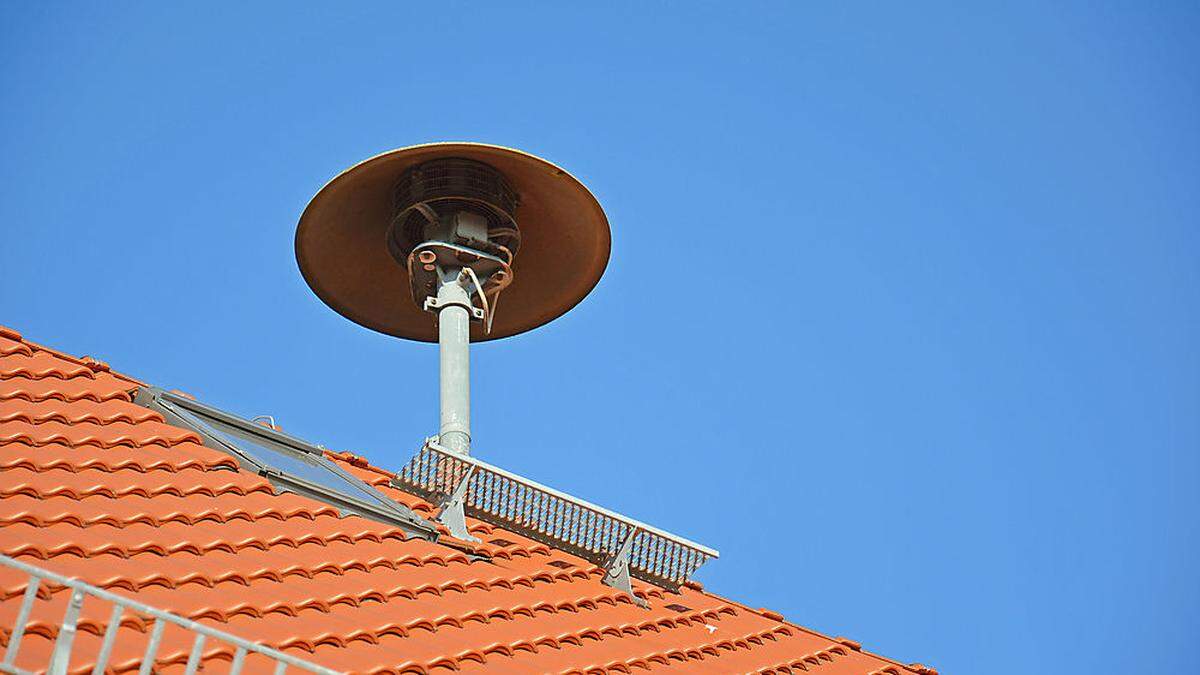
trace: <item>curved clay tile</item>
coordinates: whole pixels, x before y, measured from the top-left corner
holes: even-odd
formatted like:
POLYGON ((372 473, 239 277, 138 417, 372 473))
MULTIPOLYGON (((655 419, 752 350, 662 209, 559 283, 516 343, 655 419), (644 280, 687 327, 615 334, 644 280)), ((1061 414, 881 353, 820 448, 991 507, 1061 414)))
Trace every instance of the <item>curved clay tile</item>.
MULTIPOLYGON (((690 582, 674 593, 635 581, 637 593, 652 600, 652 610, 636 608, 626 594, 602 585, 599 567, 502 528, 469 519, 468 528, 479 537, 504 539, 505 546, 442 545, 406 537, 398 528, 339 513, 329 505, 275 490, 268 481, 240 469, 232 457, 204 446, 192 432, 167 425, 154 413, 129 402, 135 384, 112 373, 100 362, 62 357, 0 334, 0 466, 6 477, 0 484, 0 550, 61 572, 141 597, 280 647, 305 652, 334 667, 369 673, 428 672, 463 669, 502 672, 622 672, 671 664, 715 672, 779 671, 832 663, 864 665, 859 671, 898 675, 907 671, 817 635, 799 632, 777 615, 741 610, 690 582), (668 602, 695 609, 666 615, 668 602), (704 624, 719 624, 718 641, 704 624)), ((326 453, 338 465, 423 515, 436 511, 428 502, 390 487, 391 474, 350 453, 326 453)), ((29 635, 31 654, 51 644, 35 632, 51 634, 69 593, 46 585, 40 601, 59 613, 29 635)), ((96 648, 107 614, 88 610, 78 646, 96 648)), ((20 581, 0 575, 0 610, 13 612, 23 593, 20 581)), ((185 663, 190 643, 166 638, 158 668, 185 663)), ((114 655, 115 670, 137 670, 139 655, 122 644, 114 655)), ((206 649, 205 666, 232 659, 232 650, 206 649)), ((121 630, 144 635, 145 625, 133 624, 121 630)))
POLYGON ((92 379, 96 377, 95 373, 85 366, 62 359, 41 351, 37 351, 30 354, 12 353, 0 356, 0 378, 26 377, 32 379, 40 379, 51 378, 62 379, 83 378, 92 379))
POLYGON ((28 356, 32 356, 32 350, 26 345, 6 337, 0 336, 0 355, 6 356, 14 354, 19 354, 28 356))
POLYGON ((65 402, 88 401, 99 403, 112 400, 131 401, 128 384, 115 380, 101 384, 77 380, 57 380, 47 379, 39 380, 21 376, 17 377, 0 378, 0 399, 16 399, 28 401, 60 400, 65 402))
POLYGON ((154 411, 125 401, 117 400, 82 404, 78 402, 70 403, 55 399, 49 399, 41 401, 25 401, 18 399, 0 400, 0 422, 23 421, 31 424, 52 421, 68 424, 82 423, 86 422, 102 425, 123 422, 131 425, 150 421, 163 422, 161 415, 154 411))

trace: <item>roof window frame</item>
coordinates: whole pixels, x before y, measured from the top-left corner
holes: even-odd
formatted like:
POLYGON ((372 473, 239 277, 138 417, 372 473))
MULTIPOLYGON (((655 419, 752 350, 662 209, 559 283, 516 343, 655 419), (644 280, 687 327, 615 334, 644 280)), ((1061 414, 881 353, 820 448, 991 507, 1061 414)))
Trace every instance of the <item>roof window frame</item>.
POLYGON ((285 432, 245 419, 195 400, 155 387, 141 387, 135 394, 134 403, 159 412, 170 423, 196 432, 207 447, 234 457, 242 469, 264 477, 278 490, 292 492, 333 506, 343 515, 350 514, 357 515, 398 527, 408 535, 435 542, 440 535, 437 526, 343 469, 324 455, 324 449, 285 432), (254 440, 250 441, 267 449, 319 467, 342 479, 365 493, 362 498, 310 480, 268 463, 223 437, 230 432, 220 427, 227 427, 254 440))

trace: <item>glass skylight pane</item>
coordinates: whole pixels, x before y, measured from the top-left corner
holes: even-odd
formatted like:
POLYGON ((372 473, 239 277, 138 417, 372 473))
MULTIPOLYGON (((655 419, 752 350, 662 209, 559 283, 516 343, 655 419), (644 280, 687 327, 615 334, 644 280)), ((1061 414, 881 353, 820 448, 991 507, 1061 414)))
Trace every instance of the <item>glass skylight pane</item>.
POLYGON ((215 419, 189 411, 213 435, 233 446, 253 460, 293 477, 299 478, 356 499, 391 507, 392 502, 369 486, 341 473, 326 459, 318 455, 290 448, 265 436, 243 430, 215 419))

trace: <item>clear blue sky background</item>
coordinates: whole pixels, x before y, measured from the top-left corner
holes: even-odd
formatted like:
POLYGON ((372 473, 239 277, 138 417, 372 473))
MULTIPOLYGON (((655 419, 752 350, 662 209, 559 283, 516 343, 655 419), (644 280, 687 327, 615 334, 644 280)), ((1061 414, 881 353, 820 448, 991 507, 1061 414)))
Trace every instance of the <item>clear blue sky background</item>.
POLYGON ((271 413, 296 434, 398 468, 436 424, 436 349, 374 334, 340 318, 309 293, 295 266, 291 237, 309 197, 340 169, 385 149, 434 140, 475 140, 519 147, 561 163, 591 187, 611 217, 613 259, 597 291, 566 317, 531 334, 479 346, 473 354, 477 456, 719 548, 723 557, 698 574, 709 588, 901 660, 933 663, 944 673, 1182 672, 1194 668, 1200 609, 1198 573, 1200 452, 1200 95, 1197 8, 1166 3, 1089 3, 1051 8, 1033 2, 970 10, 958 3, 884 6, 802 5, 555 7, 436 4, 188 6, 4 3, 0 21, 0 320, 37 342, 101 358, 128 373, 246 415, 271 413))

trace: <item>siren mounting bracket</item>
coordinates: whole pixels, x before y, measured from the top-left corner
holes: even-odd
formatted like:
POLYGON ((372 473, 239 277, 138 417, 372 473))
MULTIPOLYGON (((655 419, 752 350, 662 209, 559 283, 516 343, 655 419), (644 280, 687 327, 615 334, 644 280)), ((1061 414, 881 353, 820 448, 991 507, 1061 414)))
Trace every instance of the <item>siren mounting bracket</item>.
MULTIPOLYGON (((515 213, 519 200, 503 173, 486 163, 462 158, 443 158, 419 164, 402 173, 393 190, 395 212, 386 238, 391 256, 407 268, 412 298, 417 305, 436 316, 440 350, 441 408, 440 440, 457 453, 470 454, 469 373, 470 322, 484 322, 485 333, 490 333, 499 295, 513 280, 512 261, 521 243, 515 213)), ((468 539, 461 515, 461 506, 455 508, 452 498, 445 512, 453 527, 468 539)))
POLYGON ((483 304, 489 304, 489 298, 496 298, 514 279, 510 260, 506 260, 475 247, 441 240, 429 240, 417 246, 405 261, 409 271, 410 287, 414 301, 429 310, 429 299, 436 299, 438 290, 448 274, 455 270, 471 270, 477 285, 475 291, 483 304))
POLYGON ((435 313, 446 307, 453 306, 459 306, 465 308, 470 314, 472 320, 481 321, 485 319, 486 314, 484 309, 476 307, 472 304, 454 298, 448 299, 443 299, 436 296, 429 296, 425 298, 423 309, 435 313))

